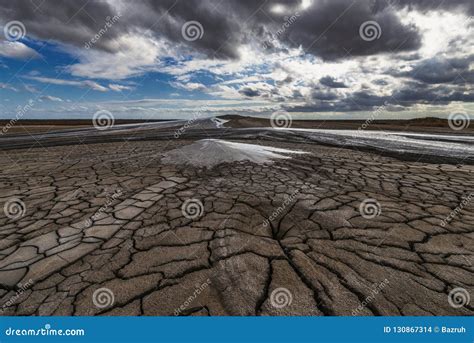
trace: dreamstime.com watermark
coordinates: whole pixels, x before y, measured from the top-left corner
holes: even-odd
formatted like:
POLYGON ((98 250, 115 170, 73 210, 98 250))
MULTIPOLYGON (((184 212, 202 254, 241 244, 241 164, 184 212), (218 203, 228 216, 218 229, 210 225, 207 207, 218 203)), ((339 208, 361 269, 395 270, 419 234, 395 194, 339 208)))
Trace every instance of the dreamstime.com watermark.
POLYGON ((175 131, 174 136, 177 139, 199 119, 202 117, 203 113, 205 113, 208 109, 210 104, 206 103, 196 111, 192 113, 193 117, 187 121, 184 125, 175 131))
POLYGON ((0 309, 0 315, 4 313, 7 309, 15 304, 18 299, 23 293, 34 285, 34 281, 30 278, 26 283, 22 284, 17 284, 18 288, 16 292, 13 296, 9 298, 7 302, 4 303, 0 309))
POLYGON ((25 216, 26 212, 27 209, 25 204, 21 199, 17 198, 10 198, 4 203, 3 210, 6 217, 12 220, 17 220, 25 216))
POLYGON ((115 119, 113 114, 110 111, 106 110, 100 110, 96 112, 95 113, 92 120, 94 128, 100 131, 105 130, 106 130, 113 127, 115 123, 115 119))
POLYGON ((274 46, 281 36, 285 34, 285 32, 289 29, 291 25, 295 23, 300 16, 300 12, 295 12, 294 14, 288 17, 285 17, 285 21, 281 24, 280 28, 275 32, 274 33, 270 33, 270 39, 266 40, 263 44, 263 48, 268 49, 274 46))
POLYGON ((50 324, 45 324, 44 328, 34 329, 17 329, 10 327, 5 330, 5 335, 8 336, 85 336, 85 329, 52 329, 50 324))
POLYGON ((104 25, 89 41, 84 44, 84 49, 89 49, 97 43, 102 37, 104 35, 108 32, 109 28, 110 30, 114 24, 120 19, 122 15, 120 13, 112 17, 108 16, 106 17, 106 21, 104 25))
POLYGON ((192 302, 211 284, 209 277, 205 282, 199 285, 196 285, 196 289, 194 290, 193 294, 188 297, 179 307, 179 308, 175 309, 174 314, 176 316, 178 316, 189 307, 192 302))
POLYGON ((16 110, 15 117, 10 120, 2 129, 0 132, 0 135, 3 135, 7 133, 16 123, 18 121, 29 111, 30 111, 33 106, 36 102, 32 99, 29 99, 26 104, 22 106, 18 106, 16 110))
POLYGON ((367 198, 362 201, 359 206, 359 212, 362 217, 366 219, 372 219, 380 215, 382 211, 382 208, 379 202, 375 199, 371 198, 367 198))
POLYGON ((369 295, 361 302, 357 308, 352 311, 352 316, 355 316, 359 314, 367 305, 373 301, 379 292, 389 284, 389 280, 388 279, 384 279, 383 281, 378 284, 375 284, 372 289, 369 295))
POLYGON ((202 216, 204 213, 204 206, 202 202, 198 199, 192 198, 187 200, 182 204, 181 208, 182 214, 185 218, 193 220, 198 218, 202 216))
POLYGON ((469 32, 471 30, 473 25, 471 25, 474 21, 474 16, 472 16, 468 17, 465 21, 464 23, 467 27, 469 32))
POLYGON ((112 290, 108 288, 103 287, 94 291, 93 295, 92 296, 92 301, 95 306, 100 309, 101 309, 112 306, 115 302, 115 298, 114 294, 112 290))
POLYGON ((22 39, 26 36, 26 29, 24 24, 20 21, 15 20, 7 23, 4 27, 4 35, 8 42, 14 42, 18 41, 22 39))
POLYGON ((106 211, 115 200, 122 196, 122 191, 123 190, 119 189, 114 191, 115 192, 110 195, 110 194, 107 195, 105 204, 98 209, 92 216, 92 217, 86 220, 85 222, 86 226, 88 226, 92 225, 93 221, 99 219, 100 215, 106 211))
POLYGON ((458 131, 463 130, 469 127, 470 123, 470 117, 467 113, 462 111, 457 111, 459 112, 453 112, 449 114, 448 119, 448 124, 451 129, 455 131, 458 131))
POLYGON ((204 35, 204 28, 200 22, 193 20, 184 23, 182 26, 181 32, 182 36, 186 41, 191 42, 202 39, 204 35))
POLYGON ((470 301, 470 296, 469 292, 465 289, 460 287, 456 287, 449 292, 448 297, 448 302, 452 308, 460 308, 464 306, 469 305, 470 301))
POLYGON ((284 110, 278 110, 274 112, 273 112, 270 118, 270 122, 271 126, 275 129, 286 129, 291 128, 292 124, 292 118, 291 114, 284 110))
POLYGON ((361 24, 359 28, 359 34, 360 36, 363 40, 368 42, 376 40, 380 38, 382 34, 382 30, 380 25, 375 21, 371 20, 372 21, 366 21, 361 24))
POLYGON ((372 123, 375 120, 383 113, 385 112, 388 105, 388 102, 384 102, 384 104, 375 108, 370 114, 369 118, 365 120, 365 121, 357 130, 354 134, 355 137, 358 137, 362 131, 368 128, 372 123))
POLYGON ((270 298, 270 302, 272 306, 276 308, 281 309, 292 304, 293 300, 293 296, 291 292, 287 288, 281 287, 274 289, 271 293, 270 298))
POLYGON ((299 190, 295 190, 290 196, 286 197, 284 201, 281 206, 278 207, 268 218, 263 221, 263 226, 266 227, 268 226, 270 222, 280 217, 287 207, 295 201, 295 199, 299 193, 299 190))
POLYGON ((456 216, 458 216, 465 206, 473 200, 474 196, 474 191, 467 196, 467 197, 463 199, 459 205, 453 210, 450 213, 445 219, 440 222, 440 226, 444 228, 447 224, 453 220, 456 216))

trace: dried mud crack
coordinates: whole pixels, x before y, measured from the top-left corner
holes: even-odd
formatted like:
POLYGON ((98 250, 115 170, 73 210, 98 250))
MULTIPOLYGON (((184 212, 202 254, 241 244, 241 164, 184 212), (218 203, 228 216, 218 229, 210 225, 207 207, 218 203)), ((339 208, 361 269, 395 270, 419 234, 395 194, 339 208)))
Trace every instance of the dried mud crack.
MULTIPOLYGON (((467 202, 451 221, 444 221, 474 189, 474 166, 413 162, 381 156, 374 153, 304 143, 296 144, 298 149, 307 153, 262 164, 245 161, 222 163, 210 168, 163 163, 165 152, 192 144, 193 140, 159 140, 56 147, 3 151, 1 156, 0 199, 2 204, 16 198, 24 204, 24 213, 19 219, 0 214, 0 309, 2 315, 352 315, 474 315, 473 303, 458 307, 450 306, 448 294, 456 287, 474 295, 474 202, 467 202), (107 289, 112 297, 105 306, 97 305, 96 290, 107 289), (379 204, 376 212, 363 215, 361 205, 368 199, 379 204), (184 216, 183 205, 191 199, 196 206, 184 216)), ((272 147, 293 150, 295 143, 271 142, 272 147)), ((271 143, 248 140, 244 143, 267 145, 271 143)))

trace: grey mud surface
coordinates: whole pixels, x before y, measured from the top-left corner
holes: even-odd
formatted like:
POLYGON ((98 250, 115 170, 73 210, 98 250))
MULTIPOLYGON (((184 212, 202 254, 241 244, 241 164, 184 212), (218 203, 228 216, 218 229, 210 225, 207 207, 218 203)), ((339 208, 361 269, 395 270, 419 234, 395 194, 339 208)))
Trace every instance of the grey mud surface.
POLYGON ((457 309, 448 303, 448 293, 458 286, 474 294, 474 202, 468 203, 444 228, 441 223, 474 187, 474 166, 405 161, 369 152, 311 144, 245 140, 241 142, 309 152, 266 164, 257 164, 246 161, 220 164, 210 169, 164 163, 160 160, 165 152, 192 144, 193 140, 184 139, 73 145, 1 151, 0 204, 17 197, 25 204, 25 214, 19 219, 8 218, 0 210, 0 309, 4 315, 352 315, 474 315, 472 303, 457 309), (376 199, 380 205, 380 215, 364 219, 359 209, 364 199, 376 199), (189 199, 197 199, 204 205, 196 218, 186 218, 181 207, 189 199), (113 295, 113 301, 101 308, 94 303, 94 291, 106 287, 113 295), (271 293, 280 288, 286 289, 291 297, 285 306, 274 306, 271 293))

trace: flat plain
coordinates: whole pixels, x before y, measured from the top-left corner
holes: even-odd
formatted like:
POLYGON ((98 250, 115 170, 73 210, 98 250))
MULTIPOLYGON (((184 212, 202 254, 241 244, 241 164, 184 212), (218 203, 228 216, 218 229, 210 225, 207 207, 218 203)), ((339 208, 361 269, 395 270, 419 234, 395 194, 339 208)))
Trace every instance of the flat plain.
POLYGON ((461 288, 468 297, 474 291, 474 203, 468 199, 474 188, 474 167, 469 157, 460 163, 431 156, 415 158, 416 151, 407 155, 346 145, 323 144, 309 140, 287 141, 278 136, 233 134, 231 129, 220 128, 222 134, 217 139, 215 129, 204 126, 198 132, 191 130, 179 138, 175 127, 147 129, 142 138, 109 138, 113 133, 101 132, 99 138, 76 140, 87 135, 3 137, 0 155, 0 202, 5 205, 0 214, 0 310, 3 315, 386 315, 474 315, 473 305, 458 306, 452 292, 461 288))

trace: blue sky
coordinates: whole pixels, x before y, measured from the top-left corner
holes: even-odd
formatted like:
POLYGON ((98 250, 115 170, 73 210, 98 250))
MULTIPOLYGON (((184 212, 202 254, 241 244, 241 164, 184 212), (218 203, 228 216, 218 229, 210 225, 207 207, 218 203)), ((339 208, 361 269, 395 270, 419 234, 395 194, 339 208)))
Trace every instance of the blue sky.
MULTIPOLYGON (((1 58, 2 70, 0 77, 0 83, 8 86, 0 90, 2 95, 4 110, 8 110, 27 103, 31 99, 38 102, 45 111, 37 114, 47 117, 55 115, 47 113, 60 106, 79 106, 83 104, 97 104, 111 102, 123 102, 148 99, 190 99, 203 100, 214 98, 202 92, 176 88, 171 85, 174 79, 171 75, 153 71, 145 73, 118 81, 99 78, 87 78, 74 77, 68 72, 68 68, 78 62, 77 58, 58 44, 30 39, 26 38, 17 41, 36 51, 37 55, 19 59, 15 58, 1 58)), ((210 80, 205 75, 195 75, 196 82, 205 82, 210 80)), ((72 118, 82 118, 82 116, 71 113, 72 118)), ((58 118, 62 118, 64 113, 58 112, 58 118)))
POLYGON ((343 0, 257 1, 253 3, 234 1, 167 1, 157 2, 93 1, 61 2, 45 1, 37 5, 28 0, 0 4, 0 23, 3 34, 0 39, 0 118, 31 118, 90 119, 96 111, 107 109, 117 118, 142 118, 163 119, 192 117, 199 109, 207 116, 230 114, 268 116, 275 111, 285 110, 296 119, 365 119, 377 115, 379 119, 433 116, 445 117, 454 112, 472 113, 474 74, 473 5, 468 1, 457 1, 430 7, 410 1, 387 1, 375 9, 366 2, 343 0), (31 100, 33 105, 22 111, 31 100))

